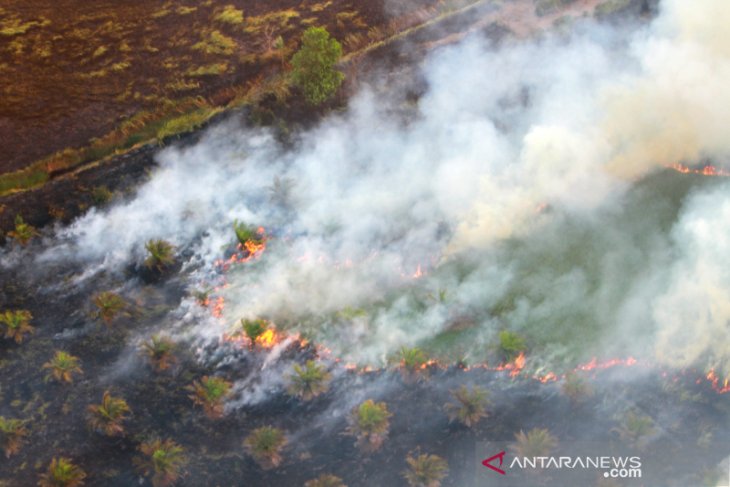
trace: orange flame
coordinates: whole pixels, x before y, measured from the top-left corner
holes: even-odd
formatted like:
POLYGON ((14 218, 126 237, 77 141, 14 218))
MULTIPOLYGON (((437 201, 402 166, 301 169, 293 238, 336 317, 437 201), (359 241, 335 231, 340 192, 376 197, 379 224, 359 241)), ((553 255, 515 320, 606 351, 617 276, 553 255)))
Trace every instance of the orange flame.
POLYGON ((717 177, 730 177, 730 171, 721 168, 719 169, 711 165, 707 165, 700 169, 694 169, 679 163, 678 163, 667 166, 667 167, 683 174, 695 174, 704 176, 717 177))
POLYGON ((726 377, 721 386, 719 377, 716 373, 714 369, 711 369, 706 376, 707 380, 710 381, 712 387, 717 393, 724 394, 730 392, 730 379, 726 377))
POLYGON ((255 341, 257 345, 267 349, 271 348, 278 343, 280 339, 272 328, 267 329, 267 330, 257 337, 255 341))

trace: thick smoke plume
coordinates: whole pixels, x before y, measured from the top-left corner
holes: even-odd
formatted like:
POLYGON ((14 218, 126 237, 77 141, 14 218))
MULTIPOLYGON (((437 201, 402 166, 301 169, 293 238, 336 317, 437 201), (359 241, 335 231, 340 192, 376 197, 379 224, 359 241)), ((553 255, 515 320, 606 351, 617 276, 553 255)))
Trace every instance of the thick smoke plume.
POLYGON ((231 271, 222 293, 226 303, 223 320, 191 320, 203 336, 219 333, 242 318, 265 317, 281 328, 306 333, 346 360, 381 365, 401 347, 419 345, 437 354, 462 354, 479 360, 491 355, 499 330, 508 329, 525 335, 532 350, 544 360, 580 360, 609 352, 642 354, 670 364, 688 365, 709 352, 712 360, 727 363, 730 277, 720 264, 729 260, 730 208, 726 185, 709 191, 656 183, 664 166, 681 161, 690 165, 706 159, 722 164, 730 152, 730 140, 725 134, 730 104, 730 14, 721 0, 673 1, 662 2, 660 15, 651 24, 630 32, 581 21, 570 38, 548 36, 536 42, 507 42, 496 48, 477 36, 434 52, 421 69, 429 87, 416 108, 406 106, 395 116, 392 109, 406 104, 401 95, 372 84, 353 99, 345 114, 331 116, 302 136, 293 151, 280 148, 269 131, 242 127, 232 121, 214 128, 195 147, 166 149, 159 157, 160 167, 132 200, 103 211, 93 211, 62 232, 63 243, 45 253, 43 260, 74 255, 102 269, 119 270, 142 255, 145 240, 164 237, 195 254, 187 264, 202 288, 211 284, 216 261, 233 241, 233 220, 265 226, 270 244, 261 259, 231 271))

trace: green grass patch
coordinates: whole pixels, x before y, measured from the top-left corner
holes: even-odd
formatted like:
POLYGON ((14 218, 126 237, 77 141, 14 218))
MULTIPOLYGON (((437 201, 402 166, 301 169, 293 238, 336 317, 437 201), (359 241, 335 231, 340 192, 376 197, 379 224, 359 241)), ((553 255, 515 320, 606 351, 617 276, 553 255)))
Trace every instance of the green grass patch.
POLYGON ((218 107, 205 107, 179 116, 166 121, 160 128, 157 133, 157 139, 161 141, 166 137, 188 132, 200 127, 213 116, 223 110, 218 107))
POLYGON ((47 170, 39 164, 20 170, 0 175, 0 196, 19 190, 28 189, 42 185, 47 181, 49 176, 47 170))
POLYGON ((227 72, 228 68, 228 64, 224 62, 222 63, 217 63, 201 66, 188 70, 186 73, 187 76, 193 77, 210 76, 221 75, 227 72))
POLYGON ((235 25, 242 24, 244 20, 244 14, 243 10, 238 9, 233 5, 227 5, 223 10, 214 17, 214 20, 220 22, 235 25))
POLYGON ((202 51, 208 54, 214 54, 231 55, 235 50, 237 45, 235 40, 225 35, 217 30, 213 30, 199 42, 193 45, 191 49, 202 51))

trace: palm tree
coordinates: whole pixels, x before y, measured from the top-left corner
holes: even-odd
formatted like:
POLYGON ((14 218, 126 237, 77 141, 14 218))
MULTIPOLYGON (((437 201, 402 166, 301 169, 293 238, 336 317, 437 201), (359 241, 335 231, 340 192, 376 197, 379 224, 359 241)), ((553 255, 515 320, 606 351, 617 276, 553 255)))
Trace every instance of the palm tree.
POLYGON ((463 385, 458 389, 451 392, 454 402, 446 404, 445 409, 449 417, 450 421, 458 421, 466 426, 470 428, 474 426, 483 418, 487 416, 486 408, 489 403, 487 391, 475 385, 470 389, 463 385))
POLYGON ((527 433, 522 430, 514 436, 516 440, 509 447, 516 456, 525 457, 533 457, 548 456, 551 451, 557 446, 557 439, 547 429, 541 428, 534 428, 527 433))
POLYGON ((46 380, 54 379, 60 382, 64 382, 69 383, 73 382, 73 374, 76 373, 81 374, 82 370, 79 364, 79 359, 76 357, 63 351, 56 351, 54 357, 48 362, 43 365, 43 369, 50 369, 50 370, 46 377, 46 380))
POLYGON ((63 457, 59 458, 54 457, 51 462, 46 473, 42 474, 38 483, 39 487, 75 487, 83 485, 86 477, 86 473, 68 459, 63 457))
POLYGON ((126 420, 131 411, 126 401, 120 398, 113 397, 108 390, 103 393, 101 404, 90 405, 88 408, 90 414, 89 419, 89 424, 95 431, 100 431, 109 436, 123 435, 124 429, 122 422, 126 420))
POLYGON ((372 452, 379 449, 387 436, 389 431, 389 419, 392 415, 388 410, 385 402, 375 403, 372 399, 368 399, 353 409, 350 419, 350 425, 347 431, 350 435, 356 436, 357 440, 357 445, 363 450, 367 452, 372 452))
POLYGON ((166 487, 175 483, 183 474, 183 469, 187 462, 182 447, 170 439, 163 440, 155 439, 155 440, 144 442, 139 446, 139 450, 143 455, 143 457, 139 457, 134 460, 137 467, 144 476, 151 477, 152 486, 156 487, 166 487))
POLYGON ((241 246, 248 248, 253 246, 256 247, 263 243, 264 239, 262 229, 256 227, 251 225, 248 225, 242 222, 234 221, 234 231, 241 246))
POLYGON ((14 223, 15 227, 13 231, 8 232, 8 236, 22 245, 26 245, 30 240, 38 234, 35 228, 31 225, 25 222, 21 215, 17 214, 15 218, 14 223))
POLYGON ((96 316, 104 321, 105 324, 109 325, 119 313, 123 311, 127 306, 126 301, 119 295, 113 292, 107 291, 96 294, 93 298, 93 303, 98 309, 96 316))
POLYGON ((527 349, 525 340, 521 335, 505 330, 504 330, 499 333, 499 350, 503 358, 508 361, 513 359, 521 352, 523 352, 527 349))
POLYGON ((329 387, 328 381, 330 380, 331 374, 325 370, 325 366, 317 364, 314 360, 307 360, 304 367, 297 364, 294 365, 294 371, 289 377, 290 384, 287 389, 289 394, 300 398, 307 401, 327 391, 329 387))
POLYGON ((241 325, 244 333, 246 337, 250 340, 252 345, 255 344, 257 338, 267 331, 268 327, 266 321, 262 319, 248 320, 250 319, 241 319, 241 325))
POLYGON ((401 369, 403 373, 404 378, 410 380, 419 377, 419 374, 425 370, 427 363, 427 359, 425 353, 420 349, 416 347, 412 348, 402 347, 399 352, 401 369))
POLYGON ((622 424, 613 430, 619 433, 620 438, 634 448, 641 449, 645 447, 649 437, 655 432, 654 422, 650 416, 637 413, 634 411, 629 411, 624 416, 622 424))
POLYGON ((403 472, 403 475, 407 481, 410 487, 440 487, 441 481, 448 473, 448 464, 444 459, 436 455, 430 454, 422 454, 416 457, 408 456, 406 462, 408 463, 409 469, 403 472))
POLYGON ((145 245, 145 249, 147 250, 148 254, 144 262, 145 267, 151 270, 155 268, 158 272, 162 272, 167 267, 171 265, 175 262, 174 250, 174 246, 166 240, 158 239, 151 239, 145 245))
POLYGON ((209 418, 214 419, 221 417, 223 414, 223 402, 230 393, 232 384, 224 379, 219 377, 211 377, 205 376, 200 381, 196 381, 186 389, 193 393, 189 396, 195 404, 203 407, 205 413, 209 418))
POLYGON ((286 436, 282 430, 269 426, 265 426, 253 430, 244 441, 244 446, 248 452, 263 469, 268 469, 276 467, 281 464, 283 459, 281 453, 287 443, 286 436))
POLYGON ((17 310, 13 311, 6 311, 0 315, 0 322, 4 323, 6 327, 5 332, 5 338, 14 339, 16 343, 21 344, 26 334, 34 333, 34 328, 29 324, 32 317, 30 312, 26 310, 17 310))
POLYGON ((0 445, 8 458, 19 451, 24 441, 24 438, 28 435, 28 431, 25 427, 25 421, 17 419, 10 419, 0 416, 0 445))
POLYGON ((145 353, 156 370, 161 371, 168 369, 174 360, 172 353, 175 347, 174 342, 168 338, 160 335, 153 335, 150 340, 142 345, 143 352, 145 353))
POLYGON ((328 474, 323 474, 318 477, 309 481, 305 482, 304 487, 347 487, 344 483, 342 479, 334 475, 328 474))

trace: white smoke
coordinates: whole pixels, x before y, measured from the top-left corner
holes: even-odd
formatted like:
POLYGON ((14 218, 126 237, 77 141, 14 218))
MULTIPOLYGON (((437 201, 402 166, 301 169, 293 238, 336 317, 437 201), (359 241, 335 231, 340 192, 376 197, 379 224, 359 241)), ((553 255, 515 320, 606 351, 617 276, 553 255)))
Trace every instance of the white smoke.
MULTIPOLYGON (((206 274, 233 239, 231 225, 235 219, 266 227, 272 238, 262 260, 229 273, 223 329, 243 317, 267 317, 282 326, 309 333, 348 360, 381 363, 401 346, 422 344, 467 322, 469 352, 477 355, 492 346, 497 332, 504 327, 527 334, 531 346, 558 357, 567 355, 573 339, 586 354, 597 353, 612 329, 639 336, 637 350, 656 349, 659 359, 687 364, 709 350, 722 359, 721 346, 727 347, 727 308, 720 300, 728 282, 711 267, 713 243, 689 221, 694 213, 688 209, 669 243, 659 225, 646 226, 652 236, 636 251, 632 231, 611 228, 625 209, 625 196, 638 179, 667 164, 707 157, 722 161, 730 151, 725 131, 730 103, 730 70, 727 13, 718 0, 668 1, 652 25, 630 32, 583 23, 572 36, 493 47, 477 36, 434 52, 422 69, 429 88, 409 117, 392 115, 403 98, 374 84, 356 96, 344 114, 331 116, 303 135, 295 150, 282 151, 269 132, 241 127, 232 122, 215 127, 195 147, 166 149, 159 157, 161 166, 131 200, 101 212, 92 211, 61 233, 64 244, 46 253, 43 260, 74 255, 89 262, 105 259, 110 269, 141 258, 145 240, 162 237, 193 249, 206 274), (668 288, 662 287, 671 247, 681 255, 668 288), (705 334, 688 345, 684 339, 685 320, 699 320, 693 332, 705 334), (593 329, 583 343, 579 336, 583 327, 593 329), (428 277, 411 279, 420 268, 428 277)), ((707 217, 719 228, 726 227, 730 213, 707 217)))

